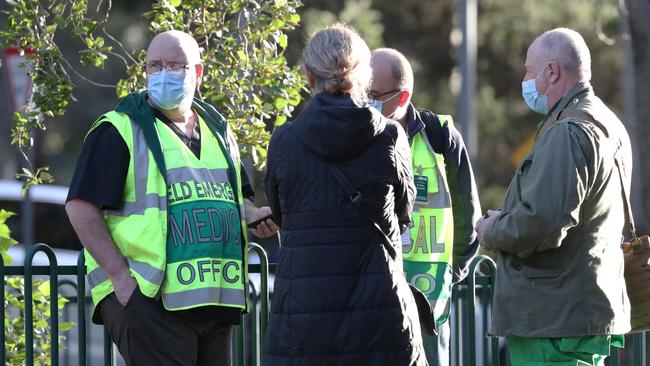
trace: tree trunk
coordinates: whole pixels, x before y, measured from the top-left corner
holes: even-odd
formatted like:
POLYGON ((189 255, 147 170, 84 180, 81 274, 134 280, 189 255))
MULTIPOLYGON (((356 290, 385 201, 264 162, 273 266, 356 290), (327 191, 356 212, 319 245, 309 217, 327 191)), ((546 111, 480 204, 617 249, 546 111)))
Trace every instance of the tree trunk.
POLYGON ((632 77, 626 79, 625 83, 634 83, 631 107, 632 112, 624 118, 632 142, 634 157, 632 199, 632 204, 638 231, 645 234, 649 232, 650 226, 647 219, 649 212, 648 200, 650 196, 650 150, 646 147, 645 142, 650 140, 650 21, 650 2, 646 0, 625 0, 624 5, 621 11, 623 16, 627 15, 628 20, 632 62, 626 64, 626 72, 631 72, 632 77))

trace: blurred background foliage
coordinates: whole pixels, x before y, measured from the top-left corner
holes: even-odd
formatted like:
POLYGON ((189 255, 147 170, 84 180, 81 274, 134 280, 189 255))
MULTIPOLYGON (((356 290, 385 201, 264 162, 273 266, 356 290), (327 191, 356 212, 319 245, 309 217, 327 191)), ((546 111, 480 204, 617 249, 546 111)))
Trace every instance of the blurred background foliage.
MULTIPOLYGON (((502 198, 514 171, 513 156, 534 132, 541 117, 528 109, 521 98, 520 85, 524 72, 523 64, 528 44, 543 31, 560 26, 573 28, 583 35, 592 52, 593 84, 596 92, 622 117, 623 108, 621 75, 623 66, 623 55, 617 3, 609 0, 479 0, 478 5, 478 27, 477 100, 478 146, 468 146, 475 154, 474 166, 484 209, 500 207, 502 198)), ((358 30, 371 47, 393 47, 404 53, 411 61, 415 74, 414 105, 437 112, 455 115, 461 80, 458 66, 461 37, 457 1, 447 0, 304 0, 297 11, 301 23, 291 31, 294 25, 276 28, 288 32, 288 39, 279 36, 278 42, 284 49, 288 67, 295 68, 300 62, 300 55, 309 34, 337 20, 344 21, 358 30)), ((85 132, 98 115, 112 108, 118 100, 114 89, 95 87, 73 74, 69 76, 76 86, 74 93, 76 101, 71 102, 65 115, 52 118, 46 133, 38 137, 37 165, 49 165, 58 185, 69 184, 85 132)), ((190 25, 172 12, 163 17, 139 15, 158 7, 167 6, 169 2, 114 1, 111 16, 106 28, 130 51, 144 50, 153 35, 150 31, 174 26, 184 29, 190 25)), ((247 129, 246 125, 259 123, 258 116, 270 114, 264 104, 253 112, 238 107, 246 100, 230 100, 222 92, 224 85, 237 82, 243 73, 259 71, 261 76, 273 79, 274 75, 265 70, 250 68, 244 56, 241 60, 248 67, 233 69, 213 67, 204 83, 203 92, 227 117, 237 120, 240 133, 247 129)), ((78 70, 89 78, 110 84, 128 76, 119 60, 108 59, 100 69, 78 65, 78 70)), ((8 146, 9 105, 0 104, 0 153, 8 157, 16 155, 8 146)), ((222 33, 211 40, 207 56, 210 60, 235 56, 220 54, 218 44, 241 35, 222 33)), ((57 40, 63 52, 73 56, 80 46, 73 39, 61 34, 57 40)), ((260 0, 217 2, 230 5, 257 6, 278 2, 260 0)), ((262 79, 251 79, 259 90, 248 90, 250 98, 269 91, 262 79)), ((8 179, 7 172, 15 173, 15 159, 7 158, 2 164, 3 177, 8 179)), ((283 115, 294 114, 300 110, 301 104, 296 110, 279 108, 282 112, 272 119, 283 122, 283 115)), ((276 107, 286 107, 298 103, 293 93, 287 104, 281 101, 276 107)), ((289 78, 284 81, 292 88, 301 80, 289 78)), ((0 99, 6 100, 6 88, 0 88, 0 99)), ((196 1, 185 1, 178 4, 190 5, 196 1)), ((7 20, 3 15, 0 19, 2 27, 7 20)), ((298 17, 283 19, 290 23, 298 17)), ((263 144, 256 150, 262 154, 263 144)), ((220 13, 208 15, 218 18, 220 13)), ((303 89, 303 98, 309 97, 303 89)))
MULTIPOLYGON (((193 35, 202 49, 204 72, 200 93, 206 101, 216 106, 229 120, 244 153, 259 167, 266 159, 266 146, 270 137, 267 125, 280 125, 290 117, 299 101, 303 83, 297 67, 289 67, 283 53, 287 45, 286 31, 298 25, 300 17, 296 12, 297 0, 256 1, 252 0, 166 0, 150 3, 150 7, 142 7, 139 13, 133 13, 133 2, 117 10, 111 0, 89 2, 85 0, 50 0, 43 3, 38 0, 10 0, 3 14, 6 23, 0 32, 1 46, 34 50, 26 54, 26 58, 32 65, 30 76, 34 83, 32 102, 12 115, 15 123, 11 131, 11 140, 21 153, 32 146, 32 131, 44 131, 53 118, 61 117, 66 120, 74 116, 66 110, 72 101, 86 106, 94 104, 92 100, 82 100, 85 88, 80 84, 113 90, 114 95, 105 101, 110 102, 146 87, 144 68, 149 35, 176 28, 193 35), (110 61, 117 64, 119 72, 100 75, 101 82, 84 75, 88 72, 108 70, 110 61), (139 16, 143 23, 120 24, 119 20, 127 18, 134 22, 133 15, 139 16), (116 17, 121 28, 109 29, 116 17), (63 45, 75 48, 71 53, 62 49, 63 45)), ((31 183, 49 182, 51 175, 43 167, 43 172, 24 154, 28 166, 22 175, 31 183)), ((53 146, 48 132, 42 145, 53 146)), ((104 111, 112 109, 105 106, 104 111)))
MULTIPOLYGON (((592 53, 593 83, 596 93, 602 98, 622 117, 621 75, 623 64, 623 56, 620 38, 618 9, 615 1, 595 0, 547 0, 543 1, 523 0, 479 0, 478 5, 478 44, 476 110, 479 146, 468 146, 475 154, 474 167, 483 209, 500 207, 505 192, 514 172, 513 155, 534 133, 541 116, 530 111, 522 100, 520 85, 524 72, 524 63, 527 47, 534 38, 546 30, 558 27, 571 27, 583 35, 592 53)), ((293 62, 298 62, 300 53, 309 34, 336 20, 345 21, 359 31, 371 48, 390 47, 398 49, 411 61, 415 75, 415 87, 413 102, 417 107, 430 109, 435 112, 455 115, 461 82, 458 47, 463 39, 459 28, 458 2, 437 0, 430 1, 404 0, 397 2, 386 0, 305 0, 301 11, 302 25, 290 33, 287 57, 293 62)))

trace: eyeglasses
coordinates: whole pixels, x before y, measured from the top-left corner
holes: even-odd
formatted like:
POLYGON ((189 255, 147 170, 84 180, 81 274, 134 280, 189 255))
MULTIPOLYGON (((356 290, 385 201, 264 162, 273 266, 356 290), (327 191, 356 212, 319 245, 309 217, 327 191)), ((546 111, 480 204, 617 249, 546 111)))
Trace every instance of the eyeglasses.
POLYGON ((391 90, 377 94, 370 93, 369 96, 369 100, 372 104, 373 101, 385 102, 395 97, 395 96, 399 94, 395 92, 401 92, 405 90, 399 89, 393 89, 391 90), (391 97, 384 101, 379 100, 379 98, 391 93, 395 93, 395 95, 391 96, 391 97))
POLYGON ((147 74, 151 74, 153 75, 158 74, 164 69, 171 74, 181 74, 187 71, 192 66, 187 64, 171 63, 164 65, 157 63, 150 63, 145 66, 145 70, 147 74))

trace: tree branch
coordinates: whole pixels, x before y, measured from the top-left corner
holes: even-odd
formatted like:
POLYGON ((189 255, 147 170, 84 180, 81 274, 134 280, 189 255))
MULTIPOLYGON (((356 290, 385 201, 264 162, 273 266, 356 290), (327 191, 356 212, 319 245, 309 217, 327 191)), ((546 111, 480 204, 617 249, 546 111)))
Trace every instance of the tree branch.
POLYGON ((205 53, 209 52, 209 44, 208 37, 209 33, 207 29, 206 22, 206 11, 205 6, 202 6, 201 10, 202 20, 202 26, 204 34, 205 42, 205 53))
MULTIPOLYGON (((112 0, 107 0, 107 6, 106 15, 102 27, 102 33, 120 47, 120 48, 124 53, 131 61, 133 63, 137 63, 137 61, 131 54, 124 46, 123 44, 110 34, 107 32, 106 28, 112 7, 112 0)), ((118 57, 122 58, 126 66, 128 67, 128 62, 122 55, 118 57)), ((112 53, 113 55, 118 56, 116 53, 112 53)), ((104 0, 101 0, 100 2, 100 3, 104 0)))
MULTIPOLYGON (((600 11, 597 9, 602 9, 602 5, 601 7, 594 7, 594 12, 596 16, 596 34, 598 39, 602 42, 608 46, 612 46, 616 44, 616 40, 610 37, 609 37, 604 33, 602 25, 602 15, 600 11)), ((600 1, 602 4, 602 0, 600 1)))
POLYGON ((57 50, 59 53, 60 57, 68 67, 73 73, 83 80, 95 86, 115 89, 117 85, 105 84, 97 82, 96 82, 86 77, 77 71, 73 65, 64 57, 62 52, 60 50, 57 45, 53 45, 57 50))

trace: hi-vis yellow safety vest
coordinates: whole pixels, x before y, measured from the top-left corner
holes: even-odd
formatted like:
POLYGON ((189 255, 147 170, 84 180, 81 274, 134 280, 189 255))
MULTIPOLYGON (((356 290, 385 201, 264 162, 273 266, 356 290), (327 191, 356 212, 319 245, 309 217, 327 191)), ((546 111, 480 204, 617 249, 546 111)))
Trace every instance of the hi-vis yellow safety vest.
MULTIPOLYGON (((423 129, 414 136, 411 143, 411 148, 413 164, 413 173, 417 192, 412 217, 411 227, 403 236, 402 244, 403 264, 408 281, 422 291, 427 297, 434 311, 434 316, 438 324, 444 323, 449 315, 452 279, 453 223, 451 200, 445 173, 444 159, 442 155, 435 153, 423 129)), ((441 124, 453 123, 451 116, 438 115, 441 124)))
MULTIPOLYGON (((231 146, 232 169, 236 169, 237 186, 233 187, 228 178, 228 162, 217 139, 200 116, 201 144, 200 160, 191 151, 165 123, 156 119, 156 127, 166 168, 166 181, 156 164, 144 138, 142 130, 125 113, 109 112, 96 121, 91 130, 107 121, 115 126, 129 148, 130 160, 123 196, 124 206, 118 210, 105 210, 104 215, 108 230, 121 254, 125 256, 131 273, 144 295, 153 298, 160 292, 164 306, 170 311, 209 305, 215 305, 247 309, 246 229, 243 214, 238 150, 234 141, 221 141, 231 146)), ((88 252, 85 252, 88 280, 95 305, 114 290, 107 275, 88 252)))

